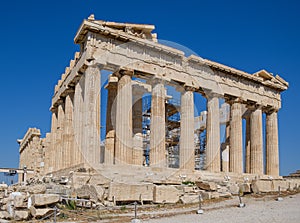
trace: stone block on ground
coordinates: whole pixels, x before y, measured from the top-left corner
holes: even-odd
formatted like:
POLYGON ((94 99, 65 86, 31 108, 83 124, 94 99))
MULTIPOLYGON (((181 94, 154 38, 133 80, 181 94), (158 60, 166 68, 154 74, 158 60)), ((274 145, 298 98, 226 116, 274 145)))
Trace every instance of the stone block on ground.
POLYGON ((240 191, 240 187, 236 184, 234 183, 230 183, 232 184, 229 184, 227 188, 228 188, 229 192, 233 195, 238 195, 240 191))
POLYGON ((84 185, 86 185, 91 178, 90 174, 86 173, 74 173, 72 177, 72 187, 76 189, 78 189, 82 187, 84 185))
POLYGON ((22 185, 18 187, 17 186, 17 191, 20 192, 28 192, 29 188, 28 186, 22 185))
POLYGON ((51 187, 47 188, 46 193, 49 194, 57 194, 69 196, 71 195, 71 190, 68 186, 62 185, 51 185, 51 187))
POLYGON ((5 211, 0 211, 0 219, 10 219, 11 218, 9 213, 5 211))
POLYGON ((153 199, 153 190, 154 186, 155 185, 146 183, 136 184, 127 184, 123 183, 111 182, 109 188, 108 200, 113 202, 113 196, 116 202, 117 201, 152 201, 153 199))
POLYGON ((7 197, 6 197, 2 199, 2 204, 4 205, 8 203, 10 200, 11 202, 11 199, 7 197))
POLYGON ((171 186, 162 185, 158 186, 158 185, 154 187, 153 196, 153 202, 156 203, 177 203, 179 200, 179 196, 182 195, 183 192, 179 190, 174 186, 169 185, 171 186))
POLYGON ((28 187, 28 192, 32 194, 44 194, 46 191, 46 186, 43 184, 38 184, 36 185, 35 185, 28 187))
POLYGON ((34 194, 36 195, 32 195, 31 199, 32 201, 32 205, 36 207, 38 206, 42 206, 54 204, 58 202, 60 197, 61 196, 54 194, 34 194))
POLYGON ((18 221, 27 220, 29 216, 29 212, 26 210, 16 210, 14 213, 14 220, 18 221))
POLYGON ((232 196, 233 195, 229 192, 221 192, 220 194, 219 192, 219 197, 222 198, 231 198, 232 196))
POLYGON ((300 185, 300 179, 297 180, 295 179, 291 180, 288 180, 286 181, 290 188, 290 189, 294 190, 298 190, 300 185))
POLYGON ((26 207, 26 205, 24 201, 25 200, 25 196, 21 195, 17 196, 15 196, 13 202, 14 200, 14 207, 17 208, 21 208, 26 207))
POLYGON ((199 203, 199 195, 195 194, 191 195, 192 194, 184 194, 184 195, 180 197, 180 201, 184 204, 188 204, 199 203))
POLYGON ((45 217, 49 215, 54 212, 54 210, 50 208, 38 209, 32 206, 30 208, 30 212, 33 217, 38 219, 41 218, 45 217))
POLYGON ((94 185, 109 185, 109 184, 111 180, 100 174, 94 174, 93 176, 92 174, 91 180, 90 178, 89 184, 94 185))
POLYGON ((272 181, 270 180, 253 180, 251 184, 251 188, 254 193, 264 193, 271 192, 272 190, 272 181))
POLYGON ((8 189, 8 185, 6 184, 0 184, 0 191, 4 191, 4 190, 8 189))
POLYGON ((83 199, 89 199, 93 201, 93 202, 97 202, 98 200, 98 193, 95 187, 96 186, 90 185, 85 185, 80 188, 75 190, 76 193, 78 198, 83 199))
POLYGON ((221 186, 223 187, 221 187, 216 191, 220 193, 225 193, 229 191, 227 187, 221 186))
POLYGON ((203 200, 218 199, 220 196, 221 195, 217 192, 213 192, 201 191, 201 195, 203 200))
POLYGON ((282 180, 273 180, 272 189, 275 192, 277 192, 280 186, 280 190, 283 191, 287 191, 290 187, 290 183, 286 181, 282 180))
POLYGON ((184 186, 183 188, 183 192, 186 193, 194 193, 195 191, 195 187, 193 186, 184 186))
POLYGON ((240 189, 243 193, 251 193, 251 184, 249 183, 243 183, 239 185, 240 189))
POLYGON ((195 183, 200 189, 208 191, 216 191, 217 189, 217 184, 213 182, 197 181, 195 183))

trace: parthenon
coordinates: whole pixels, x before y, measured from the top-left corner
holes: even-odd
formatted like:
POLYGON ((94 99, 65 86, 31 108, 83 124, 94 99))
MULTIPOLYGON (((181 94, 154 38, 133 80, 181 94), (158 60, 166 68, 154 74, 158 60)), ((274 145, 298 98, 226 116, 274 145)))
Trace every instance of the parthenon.
POLYGON ((25 165, 42 175, 51 174, 83 168, 100 168, 104 166, 136 166, 161 169, 176 168, 192 173, 196 171, 205 171, 217 173, 225 172, 243 174, 279 176, 278 112, 281 107, 281 93, 288 88, 288 83, 279 76, 264 70, 252 74, 194 55, 187 56, 183 51, 159 43, 157 36, 153 31, 155 27, 151 25, 108 22, 96 20, 92 14, 88 19, 84 20, 76 34, 74 40, 80 47, 80 52, 76 53, 55 87, 51 108, 52 115, 51 132, 46 134, 46 138, 41 138, 40 130, 31 128, 20 142, 20 169, 25 165), (197 106, 196 94, 206 99, 206 110, 200 114, 194 114, 197 106), (201 133, 205 135, 205 151, 199 155, 196 151, 201 149, 195 138, 199 139, 201 133), (180 95, 179 104, 173 103, 168 86, 180 95), (205 156, 205 163, 197 168, 196 155, 205 156), (102 84, 101 79, 104 71, 109 72, 108 80, 102 84), (220 133, 223 125, 227 139, 222 143, 220 133), (176 155, 177 166, 170 167, 170 159, 176 155), (101 126, 101 117, 106 117, 105 126, 101 126), (105 129, 105 140, 101 140, 101 131, 105 129), (144 107, 147 96, 149 106, 144 107), (174 121, 173 117, 177 114, 179 118, 174 121), (105 104, 101 98, 107 97, 105 104), (143 121, 144 117, 148 121, 147 125, 143 121))

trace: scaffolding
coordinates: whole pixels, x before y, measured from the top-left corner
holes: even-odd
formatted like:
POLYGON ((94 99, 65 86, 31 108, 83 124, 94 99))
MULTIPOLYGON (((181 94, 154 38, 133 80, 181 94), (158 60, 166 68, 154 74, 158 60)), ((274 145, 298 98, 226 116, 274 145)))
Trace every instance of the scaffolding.
POLYGON ((179 159, 180 143, 179 145, 180 137, 180 101, 173 98, 171 98, 166 101, 165 109, 166 107, 166 138, 167 162, 167 166, 171 168, 178 168, 179 166, 179 159))
MULTIPOLYGON (((165 131, 166 153, 167 166, 170 168, 179 168, 180 136, 180 100, 170 97, 166 100, 165 107, 166 127, 165 131)), ((147 95, 142 98, 143 110, 143 125, 143 138, 144 160, 144 165, 148 166, 150 162, 149 157, 150 147, 151 115, 151 95, 147 95)), ((204 169, 205 163, 206 134, 205 128, 198 128, 195 123, 194 139, 195 151, 195 169, 204 169)), ((199 117, 195 117, 195 122, 198 122, 199 117)))

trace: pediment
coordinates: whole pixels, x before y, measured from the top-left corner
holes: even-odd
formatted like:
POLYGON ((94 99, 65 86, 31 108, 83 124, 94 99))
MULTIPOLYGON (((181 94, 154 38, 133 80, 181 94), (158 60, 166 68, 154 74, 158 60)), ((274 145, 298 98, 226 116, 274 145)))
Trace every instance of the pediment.
POLYGON ((263 79, 263 81, 269 81, 276 84, 282 85, 287 87, 289 86, 288 82, 287 82, 278 75, 275 76, 271 73, 270 73, 263 69, 264 70, 261 70, 253 74, 255 76, 259 77, 263 79))
POLYGON ((261 70, 253 74, 255 76, 257 76, 263 78, 263 80, 272 80, 274 78, 272 74, 263 69, 264 70, 261 70))
POLYGON ((123 32, 127 34, 131 35, 145 39, 149 39, 153 40, 157 39, 156 34, 151 32, 155 29, 155 25, 145 24, 125 23, 112 22, 108 21, 99 20, 95 20, 94 15, 91 15, 88 19, 89 22, 92 22, 99 25, 123 32))

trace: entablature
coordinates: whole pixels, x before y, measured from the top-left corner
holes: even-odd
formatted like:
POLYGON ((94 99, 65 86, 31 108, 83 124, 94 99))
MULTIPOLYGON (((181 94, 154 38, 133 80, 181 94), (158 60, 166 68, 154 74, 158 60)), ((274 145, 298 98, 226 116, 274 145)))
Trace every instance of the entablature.
MULTIPOLYGON (((69 70, 68 68, 56 87, 52 102, 52 107, 56 105, 57 101, 63 96, 65 91, 76 84, 87 67, 91 65, 97 65, 99 68, 115 72, 121 69, 131 69, 136 77, 147 79, 160 78, 172 84, 173 82, 184 86, 188 86, 203 94, 206 92, 213 92, 222 96, 226 95, 241 98, 245 101, 252 101, 279 109, 281 105, 280 93, 288 88, 288 83, 278 76, 274 76, 270 73, 264 70, 251 74, 193 55, 185 57, 184 52, 148 39, 139 37, 131 34, 125 31, 126 24, 119 23, 107 25, 104 21, 96 20, 92 19, 84 20, 75 37, 75 43, 82 44, 84 41, 86 48, 71 61, 69 70)), ((140 28, 145 26, 149 34, 155 28, 150 25, 141 25, 140 28)), ((137 23, 132 25, 138 27, 137 23)))
POLYGON ((35 136, 40 137, 41 135, 41 133, 39 129, 35 128, 29 128, 26 133, 22 140, 18 140, 18 142, 20 145, 20 154, 28 144, 35 136))

